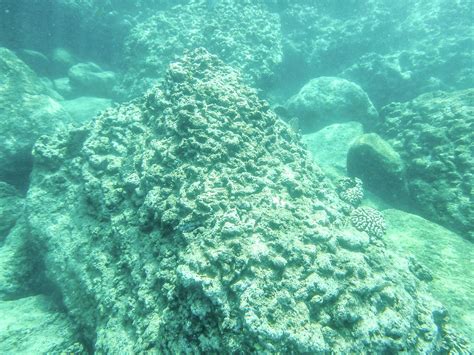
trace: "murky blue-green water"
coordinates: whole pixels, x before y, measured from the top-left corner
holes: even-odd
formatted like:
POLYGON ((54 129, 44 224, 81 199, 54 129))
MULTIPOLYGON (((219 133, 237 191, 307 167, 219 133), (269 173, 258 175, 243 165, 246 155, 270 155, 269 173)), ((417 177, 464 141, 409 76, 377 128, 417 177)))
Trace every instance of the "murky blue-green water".
POLYGON ((65 353, 200 353, 319 354, 378 353, 472 354, 474 339, 474 73, 473 0, 295 0, 96 0, 0 0, 0 354, 65 353))

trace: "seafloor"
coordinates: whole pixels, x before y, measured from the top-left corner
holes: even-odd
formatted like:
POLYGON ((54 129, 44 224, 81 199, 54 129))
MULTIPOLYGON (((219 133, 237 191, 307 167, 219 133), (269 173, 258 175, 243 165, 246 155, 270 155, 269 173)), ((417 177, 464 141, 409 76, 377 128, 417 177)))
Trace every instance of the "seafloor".
POLYGON ((0 3, 0 354, 83 353, 338 354, 470 354, 474 340, 474 50, 474 0, 178 0, 6 0, 0 3))

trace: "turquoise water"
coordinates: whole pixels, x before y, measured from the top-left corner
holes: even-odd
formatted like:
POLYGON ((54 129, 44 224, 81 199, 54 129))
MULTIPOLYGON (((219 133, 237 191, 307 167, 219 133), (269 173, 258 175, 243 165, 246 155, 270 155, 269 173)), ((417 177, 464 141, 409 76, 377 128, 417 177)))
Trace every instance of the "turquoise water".
POLYGON ((0 354, 65 353, 199 353, 320 354, 377 353, 472 354, 474 339, 474 129, 473 0, 396 1, 376 0, 234 0, 99 0, 0 1, 0 354))

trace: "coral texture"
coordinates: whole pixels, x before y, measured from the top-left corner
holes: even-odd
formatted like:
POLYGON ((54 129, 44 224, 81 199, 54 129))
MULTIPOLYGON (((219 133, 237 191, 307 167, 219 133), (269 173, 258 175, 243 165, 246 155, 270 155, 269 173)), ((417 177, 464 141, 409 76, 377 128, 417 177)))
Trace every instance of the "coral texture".
POLYGON ((237 72, 203 49, 196 49, 171 65, 164 82, 141 99, 108 110, 87 126, 53 137, 43 137, 35 146, 35 166, 27 199, 27 211, 32 234, 45 249, 44 263, 48 274, 62 294, 65 307, 83 329, 85 338, 97 352, 227 353, 274 352, 288 353, 413 352, 435 352, 442 346, 447 323, 447 312, 427 295, 425 287, 409 269, 405 261, 386 251, 380 243, 368 243, 365 234, 346 227, 345 206, 318 167, 314 164, 294 133, 242 81, 237 72))
POLYGON ((353 226, 360 231, 363 231, 373 237, 379 238, 383 237, 386 232, 386 226, 385 219, 382 213, 370 207, 360 207, 354 210, 353 210, 350 216, 350 219, 353 226))
POLYGON ((357 178, 342 177, 344 178, 339 179, 337 183, 336 190, 340 198, 344 201, 356 207, 360 204, 364 196, 362 179, 357 178))

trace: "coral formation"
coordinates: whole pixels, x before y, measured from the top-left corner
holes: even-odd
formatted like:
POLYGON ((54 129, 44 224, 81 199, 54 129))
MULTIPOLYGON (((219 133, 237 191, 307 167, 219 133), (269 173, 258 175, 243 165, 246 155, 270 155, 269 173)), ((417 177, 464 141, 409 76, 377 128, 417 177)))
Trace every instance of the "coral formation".
POLYGON ((368 234, 373 237, 379 238, 383 237, 386 232, 386 226, 385 219, 382 213, 373 208, 363 206, 365 207, 359 207, 352 211, 350 216, 350 220, 353 226, 360 231, 366 232, 368 234))
MULTIPOLYGON (((240 352, 325 353, 375 352, 436 352, 444 341, 443 330, 447 325, 447 311, 429 297, 424 286, 401 260, 376 243, 366 243, 362 234, 358 243, 350 243, 350 236, 360 234, 345 227, 344 202, 340 200, 320 169, 313 163, 294 132, 286 126, 252 90, 243 84, 237 72, 203 49, 196 49, 171 65, 163 83, 140 99, 108 110, 88 125, 53 137, 42 137, 34 147, 35 165, 27 198, 28 219, 32 235, 44 247, 46 272, 58 287, 71 317, 81 326, 85 338, 97 352, 230 353, 240 352)), ((372 232, 380 229, 376 214, 368 212, 372 232)))
POLYGON ((474 181, 474 167, 473 148, 474 134, 472 128, 474 124, 474 89, 451 92, 435 92, 422 95, 412 101, 404 103, 392 103, 382 109, 383 123, 377 131, 388 141, 401 157, 406 165, 406 177, 410 196, 416 204, 417 209, 422 215, 455 231, 474 241, 474 205, 472 201, 474 181))
POLYGON ((342 177, 344 178, 339 179, 336 186, 336 190, 340 198, 344 201, 350 204, 356 208, 361 202, 364 196, 363 189, 363 185, 362 180, 356 177, 354 178, 346 177, 342 177))

